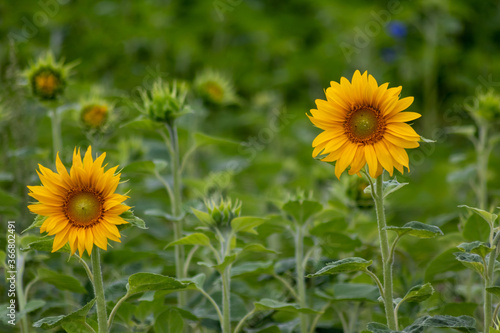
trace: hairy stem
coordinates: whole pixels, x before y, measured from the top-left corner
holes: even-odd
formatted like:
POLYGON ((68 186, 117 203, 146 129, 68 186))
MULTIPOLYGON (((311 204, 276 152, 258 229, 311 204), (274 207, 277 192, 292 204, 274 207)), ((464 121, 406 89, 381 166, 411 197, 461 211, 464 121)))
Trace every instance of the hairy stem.
MULTIPOLYGON (((303 230, 302 226, 298 223, 296 223, 295 228, 295 251, 297 288, 298 288, 298 302, 301 307, 307 307, 306 293, 304 271, 304 239, 303 230)), ((308 317, 306 314, 300 313, 300 323, 301 333, 307 333, 308 329, 308 317)))
POLYGON ((105 298, 104 293, 103 281, 100 260, 100 249, 96 247, 92 252, 91 256, 93 275, 94 278, 93 283, 95 293, 97 309, 98 329, 98 333, 108 333, 107 315, 105 298))

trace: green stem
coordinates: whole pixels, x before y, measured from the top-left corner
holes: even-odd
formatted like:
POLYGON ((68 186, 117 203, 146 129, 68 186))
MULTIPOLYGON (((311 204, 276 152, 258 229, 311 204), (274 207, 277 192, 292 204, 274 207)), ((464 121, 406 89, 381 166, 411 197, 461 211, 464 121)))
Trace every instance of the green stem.
MULTIPOLYGON (((296 223, 295 228, 295 251, 297 288, 298 288, 298 302, 301 307, 307 307, 306 293, 304 271, 304 239, 303 230, 302 226, 298 223, 296 223)), ((300 323, 301 333, 307 333, 308 323, 308 315, 301 313, 300 316, 300 323)))
POLYGON ((224 269, 222 276, 222 284, 223 288, 222 290, 223 298, 222 302, 223 310, 223 314, 222 333, 231 333, 231 329, 230 308, 230 265, 224 269))
POLYGON ((105 298, 104 293, 103 281, 100 260, 100 249, 96 247, 92 252, 91 256, 93 275, 94 279, 93 284, 95 293, 97 308, 98 329, 98 333, 108 333, 107 315, 105 298))
POLYGON ((496 258, 498 254, 497 246, 500 239, 500 232, 498 232, 494 238, 490 246, 495 248, 490 254, 488 260, 488 264, 487 268, 485 272, 485 279, 484 302, 484 329, 486 333, 491 325, 492 317, 492 294, 486 291, 486 288, 491 286, 494 281, 494 274, 495 264, 496 258))
POLYGON ((120 306, 131 296, 127 293, 116 303, 109 316, 107 323, 108 328, 111 328, 114 318, 115 315, 120 306))
POLYGON ((62 147, 61 130, 61 124, 59 114, 56 109, 52 109, 49 114, 49 115, 51 119, 52 135, 53 147, 54 161, 55 160, 58 152, 61 151, 62 147))
POLYGON ((392 264, 392 261, 390 256, 389 243, 386 229, 386 223, 384 207, 383 184, 383 174, 377 177, 375 189, 373 187, 373 182, 372 185, 372 196, 374 200, 376 208, 377 219, 380 243, 381 252, 383 267, 383 275, 384 295, 383 295, 387 324, 390 329, 396 330, 396 322, 394 313, 393 298, 392 264))
POLYGON ((248 313, 240 320, 235 329, 233 333, 238 333, 242 327, 243 325, 249 317, 255 313, 255 309, 248 313))
MULTIPOLYGON (((16 246, 16 256, 17 260, 16 264, 17 270, 16 280, 17 294, 19 305, 19 311, 22 312, 25 308, 27 301, 27 293, 24 292, 23 284, 24 262, 24 256, 17 249, 20 247, 16 246)), ((29 333, 29 325, 27 316, 21 317, 21 327, 23 333, 29 333)))
MULTIPOLYGON (((179 165, 180 155, 177 129, 175 125, 167 125, 170 137, 170 145, 172 154, 171 158, 173 183, 172 215, 177 218, 180 216, 182 204, 181 200, 181 177, 179 165)), ((183 245, 175 245, 176 271, 176 275, 177 279, 184 279, 185 253, 183 245)), ((182 221, 176 221, 174 224, 174 234, 175 240, 181 239, 183 234, 182 221)), ((179 307, 184 307, 187 303, 185 293, 181 292, 177 294, 179 307)))
POLYGON ((299 302, 299 297, 296 292, 287 280, 275 273, 273 273, 273 277, 281 282, 290 292, 297 302, 298 300, 299 302))
POLYGON ((488 200, 487 197, 487 175, 488 167, 489 153, 487 145, 488 133, 488 125, 483 123, 483 121, 478 121, 479 137, 478 143, 476 148, 477 150, 477 164, 478 186, 478 204, 480 209, 486 209, 488 200))

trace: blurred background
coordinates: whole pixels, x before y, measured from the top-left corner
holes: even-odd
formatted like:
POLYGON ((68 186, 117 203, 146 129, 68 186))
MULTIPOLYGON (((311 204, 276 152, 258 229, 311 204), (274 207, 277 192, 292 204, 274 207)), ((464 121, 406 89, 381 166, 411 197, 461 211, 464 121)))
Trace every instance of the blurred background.
MULTIPOLYGON (((467 136, 476 126, 466 108, 475 105, 483 92, 500 90, 500 7, 499 1, 437 0, 341 1, 319 0, 264 1, 260 0, 110 1, 38 0, 0 2, 0 138, 0 214, 4 220, 16 219, 19 231, 29 226, 33 218, 26 208, 28 200, 26 185, 38 184, 37 163, 53 168, 51 127, 46 107, 32 96, 21 73, 39 56, 49 50, 68 63, 75 62, 62 104, 63 159, 68 167, 73 147, 80 146, 84 151, 90 143, 108 154, 108 165, 128 166, 131 162, 167 158, 167 153, 156 133, 126 125, 138 116, 139 90, 150 89, 155 78, 185 81, 193 88, 203 75, 215 72, 222 77, 231 98, 223 102, 206 101, 196 92, 189 96, 192 113, 180 119, 181 150, 187 151, 195 140, 204 144, 195 151, 185 173, 184 208, 201 207, 203 197, 218 193, 243 200, 244 215, 264 215, 275 212, 279 203, 298 188, 312 192, 315 198, 333 205, 344 205, 346 210, 371 208, 371 198, 363 193, 364 181, 344 174, 340 182, 334 177, 334 165, 313 160, 311 142, 319 132, 305 116, 317 98, 324 98, 324 89, 344 76, 350 79, 355 70, 368 71, 379 83, 390 82, 390 86, 403 86, 402 97, 415 96, 411 110, 424 115, 412 125, 420 135, 436 141, 410 151, 411 173, 403 175, 397 174, 398 180, 411 183, 390 200, 389 224, 399 225, 412 220, 436 224, 446 233, 455 233, 463 228, 457 205, 467 203, 474 207, 475 195, 471 188, 474 175, 475 151, 467 136), (96 92, 113 108, 113 120, 105 131, 89 135, 82 126, 79 112, 83 101, 96 92)), ((162 186, 150 176, 124 172, 125 183, 120 191, 131 190, 129 204, 135 206, 135 214, 143 217, 146 210, 169 205, 162 186)), ((171 230, 154 218, 145 218, 150 228, 140 233, 154 242, 148 245, 135 234, 127 235, 129 249, 110 253, 108 260, 120 260, 118 254, 128 253, 127 261, 137 260, 131 249, 146 251, 171 240, 171 230)), ((499 148, 491 156, 488 183, 491 204, 496 207, 500 203, 499 148)), ((438 252, 431 242, 422 248, 421 258, 434 255, 438 252)), ((165 258, 158 256, 145 263, 160 262, 165 258)))

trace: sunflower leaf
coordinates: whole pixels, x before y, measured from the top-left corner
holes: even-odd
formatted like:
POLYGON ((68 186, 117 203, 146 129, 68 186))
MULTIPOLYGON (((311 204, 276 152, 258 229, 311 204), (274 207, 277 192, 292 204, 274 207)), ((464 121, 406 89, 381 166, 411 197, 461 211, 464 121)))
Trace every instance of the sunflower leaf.
POLYGON ((323 207, 319 202, 308 200, 296 200, 292 201, 288 201, 282 208, 285 212, 291 216, 295 221, 302 224, 309 220, 309 218, 318 213, 322 211, 323 207))
POLYGON ((466 243, 462 243, 456 247, 460 249, 460 250, 469 253, 476 254, 482 257, 484 259, 486 255, 494 250, 494 248, 490 248, 487 244, 479 241, 473 241, 475 242, 466 243))
POLYGON ((72 276, 64 274, 44 268, 39 268, 37 272, 37 278, 42 281, 51 284, 60 290, 66 290, 77 293, 81 293, 83 294, 88 292, 86 290, 80 282, 80 281, 72 276))
POLYGON ((36 215, 34 220, 32 224, 27 228, 21 232, 21 234, 38 227, 39 229, 48 217, 47 216, 37 215, 36 215))
POLYGON ((460 252, 456 253, 453 253, 458 261, 459 261, 465 266, 476 271, 477 272, 482 275, 484 272, 484 266, 483 261, 480 255, 476 254, 460 252))
POLYGON ((133 226, 142 229, 148 229, 146 226, 145 221, 140 218, 134 215, 133 211, 129 210, 121 214, 120 216, 121 218, 130 223, 126 224, 118 225, 119 229, 123 230, 131 226, 133 226))
MULTIPOLYGON (((30 250, 34 250, 48 252, 52 252, 54 238, 45 236, 41 238, 28 244, 27 245, 27 246, 20 249, 21 251, 25 252, 30 250)), ((71 253, 71 250, 68 242, 64 246, 57 251, 55 252, 71 253)))
POLYGON ((474 213, 482 217, 490 226, 491 227, 493 227, 495 222, 498 217, 498 215, 494 214, 478 208, 472 207, 465 205, 460 205, 457 207, 463 208, 467 208, 469 211, 474 213))
POLYGON ((488 287, 487 286, 486 291, 498 297, 500 297, 500 286, 490 286, 492 287, 488 287))
POLYGON ((185 283, 178 280, 174 278, 157 274, 141 272, 142 273, 135 273, 129 277, 127 286, 128 294, 131 295, 147 291, 156 291, 160 290, 175 291, 186 289, 191 283, 189 282, 185 283))
POLYGON ((164 247, 166 248, 177 245, 196 245, 209 246, 210 244, 210 240, 205 234, 199 233, 193 233, 191 234, 186 236, 178 240, 171 242, 164 247))
POLYGON ((395 226, 389 226, 385 227, 385 230, 391 230, 396 232, 399 236, 408 235, 415 237, 422 238, 433 238, 439 235, 443 235, 443 233, 439 227, 432 225, 425 224, 417 221, 412 221, 407 223, 401 227, 395 226))
POLYGON ((417 285, 411 288, 406 294, 403 298, 401 302, 416 302, 418 303, 423 301, 429 298, 429 297, 433 295, 434 291, 434 289, 430 283, 427 283, 423 285, 417 285))
POLYGON ((50 317, 46 317, 39 320, 33 324, 33 327, 45 329, 50 329, 56 327, 65 323, 74 321, 79 322, 84 322, 86 316, 90 310, 93 306, 96 300, 94 299, 80 309, 67 315, 63 315, 50 317))
POLYGON ((335 274, 352 272, 357 271, 363 271, 373 263, 372 259, 368 261, 362 258, 356 257, 351 257, 353 258, 348 258, 329 263, 324 267, 317 272, 316 273, 305 276, 309 278, 316 277, 326 275, 331 275, 335 274))
MULTIPOLYGON (((383 194, 384 198, 385 198, 392 193, 395 192, 405 186, 409 184, 407 183, 399 183, 396 178, 383 182, 383 194)), ((364 193, 369 194, 371 194, 372 190, 371 191, 371 186, 367 186, 364 190, 364 193)), ((376 189, 376 184, 374 184, 374 185, 376 189)))
POLYGON ((231 226, 232 230, 234 233, 241 232, 245 232, 249 233, 256 234, 255 228, 259 226, 265 222, 264 218, 246 216, 244 217, 237 217, 231 220, 231 226))
POLYGON ((263 311, 272 310, 288 312, 294 313, 313 314, 318 314, 321 312, 308 308, 301 308, 298 304, 292 303, 286 303, 270 299, 264 298, 257 302, 254 302, 255 311, 263 311))

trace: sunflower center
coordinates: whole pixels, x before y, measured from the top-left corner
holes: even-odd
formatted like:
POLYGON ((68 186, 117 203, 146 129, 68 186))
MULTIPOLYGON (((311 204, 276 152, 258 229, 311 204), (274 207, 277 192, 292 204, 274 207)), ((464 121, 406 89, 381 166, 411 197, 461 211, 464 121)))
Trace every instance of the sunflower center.
POLYGON ((348 116, 344 126, 346 134, 352 142, 359 143, 370 144, 376 142, 382 138, 384 132, 385 124, 379 112, 371 107, 364 106, 352 111, 348 116))
POLYGON ((85 226, 92 224, 100 217, 103 209, 100 197, 96 194, 92 192, 79 192, 72 195, 67 202, 66 207, 66 212, 70 220, 74 223, 78 225, 85 226))

